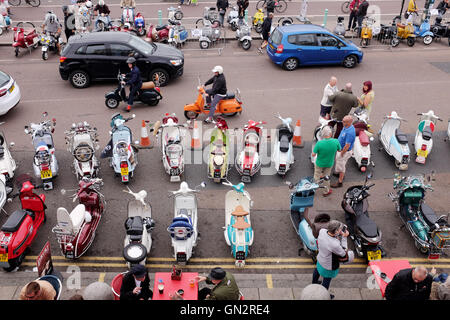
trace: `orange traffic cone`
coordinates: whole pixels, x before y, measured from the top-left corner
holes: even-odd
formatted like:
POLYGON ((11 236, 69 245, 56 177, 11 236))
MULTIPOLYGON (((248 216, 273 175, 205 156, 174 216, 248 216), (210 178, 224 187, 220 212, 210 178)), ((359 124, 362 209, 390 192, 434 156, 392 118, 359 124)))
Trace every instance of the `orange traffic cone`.
POLYGON ((151 142, 147 131, 146 125, 146 121, 142 119, 141 136, 139 146, 139 148, 145 149, 152 148, 151 142))
POLYGON ((191 145, 190 149, 193 150, 200 150, 202 149, 202 145, 200 139, 200 135, 198 125, 196 120, 194 120, 194 125, 192 137, 191 141, 191 145))
POLYGON ((300 120, 297 120, 296 126, 294 130, 293 143, 293 145, 294 147, 303 148, 304 145, 303 144, 301 136, 301 129, 300 120))

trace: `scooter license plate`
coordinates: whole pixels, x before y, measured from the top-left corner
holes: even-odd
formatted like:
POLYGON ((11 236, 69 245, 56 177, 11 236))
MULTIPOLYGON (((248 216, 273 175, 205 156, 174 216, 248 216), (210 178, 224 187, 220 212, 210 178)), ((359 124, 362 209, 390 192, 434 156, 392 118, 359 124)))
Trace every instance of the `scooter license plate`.
POLYGON ((8 262, 8 254, 0 254, 0 262, 8 262))
POLYGON ((11 94, 15 88, 15 85, 13 85, 9 88, 8 92, 9 91, 11 94))
POLYGON ((48 47, 44 46, 42 48, 43 53, 44 51, 45 53, 48 49, 48 47))
POLYGON ((368 261, 377 260, 381 260, 381 250, 377 250, 375 251, 367 251, 367 253, 368 261))
POLYGON ((426 158, 428 153, 428 151, 427 150, 423 150, 421 149, 417 151, 417 155, 418 157, 422 157, 426 158))
POLYGON ((127 176, 129 173, 128 167, 123 167, 125 168, 121 168, 121 175, 123 176, 127 176))
POLYGON ((52 178, 52 171, 50 170, 42 170, 41 173, 41 179, 47 179, 52 178))

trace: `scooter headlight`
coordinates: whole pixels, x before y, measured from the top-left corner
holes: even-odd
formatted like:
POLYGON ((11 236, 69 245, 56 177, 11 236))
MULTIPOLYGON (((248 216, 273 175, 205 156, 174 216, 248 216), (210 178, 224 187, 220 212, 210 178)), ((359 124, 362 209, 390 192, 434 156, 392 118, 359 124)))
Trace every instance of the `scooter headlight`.
POLYGON ((215 165, 220 166, 224 163, 224 159, 223 156, 215 155, 217 156, 214 156, 213 160, 215 164, 215 165))
POLYGON ((178 66, 182 64, 182 60, 180 59, 173 59, 175 60, 170 60, 170 63, 175 66, 178 66))

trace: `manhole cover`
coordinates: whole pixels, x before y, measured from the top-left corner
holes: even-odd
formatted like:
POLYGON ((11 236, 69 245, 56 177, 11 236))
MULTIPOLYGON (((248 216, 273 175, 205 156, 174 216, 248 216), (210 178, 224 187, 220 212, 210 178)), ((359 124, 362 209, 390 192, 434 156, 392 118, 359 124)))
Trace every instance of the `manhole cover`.
POLYGON ((443 71, 450 74, 450 62, 431 62, 431 64, 442 71, 443 71))

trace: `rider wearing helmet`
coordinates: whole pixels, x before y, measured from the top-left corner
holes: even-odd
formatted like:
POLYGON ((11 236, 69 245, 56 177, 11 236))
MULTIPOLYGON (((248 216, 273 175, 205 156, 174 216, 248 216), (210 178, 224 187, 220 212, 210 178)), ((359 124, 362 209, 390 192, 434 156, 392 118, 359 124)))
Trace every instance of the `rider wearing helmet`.
POLYGON ((130 111, 133 104, 134 98, 139 89, 141 89, 142 85, 142 81, 139 68, 136 65, 136 59, 133 57, 129 57, 126 62, 131 71, 126 76, 126 80, 125 84, 130 86, 130 91, 128 99, 128 106, 126 107, 126 111, 130 111))
MULTIPOLYGON (((97 11, 98 13, 98 15, 105 16, 107 17, 108 25, 108 27, 111 23, 110 16, 109 18, 110 10, 107 5, 106 5, 104 0, 99 0, 97 5, 93 8, 94 16, 97 11)), ((97 19, 95 23, 95 28, 97 29, 98 24, 99 20, 97 19)))
POLYGON ((44 33, 48 33, 54 37, 56 41, 56 46, 58 50, 58 54, 60 54, 60 46, 59 39, 61 32, 61 27, 62 27, 56 15, 51 11, 49 11, 46 15, 43 25, 41 26, 44 33))
POLYGON ((211 84, 213 84, 212 88, 205 90, 206 94, 206 102, 209 107, 210 105, 210 111, 208 117, 203 121, 206 123, 212 122, 214 113, 217 105, 220 101, 225 98, 227 93, 226 80, 224 75, 222 66, 215 66, 212 72, 215 74, 212 78, 205 82, 204 86, 211 84), (213 99, 211 103, 211 96, 213 96, 213 99))

